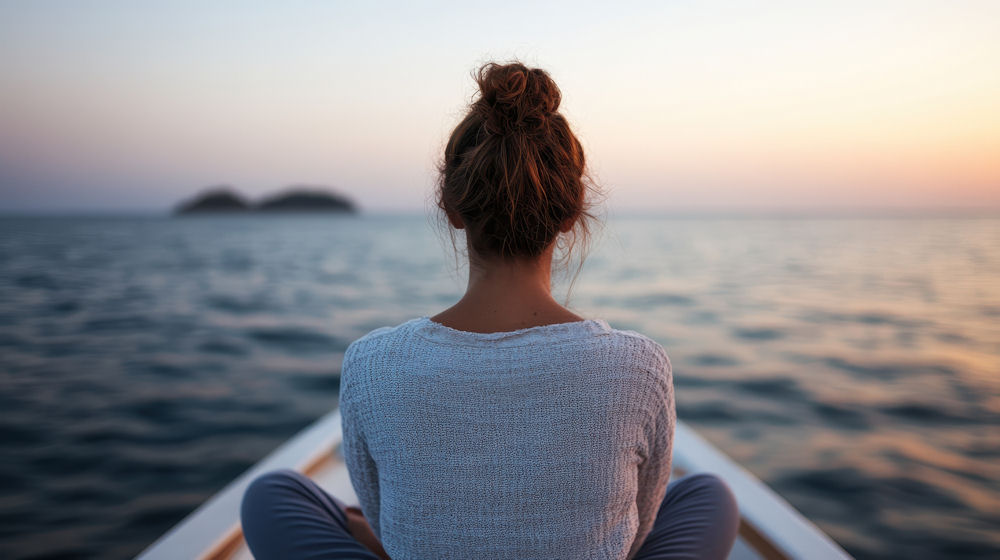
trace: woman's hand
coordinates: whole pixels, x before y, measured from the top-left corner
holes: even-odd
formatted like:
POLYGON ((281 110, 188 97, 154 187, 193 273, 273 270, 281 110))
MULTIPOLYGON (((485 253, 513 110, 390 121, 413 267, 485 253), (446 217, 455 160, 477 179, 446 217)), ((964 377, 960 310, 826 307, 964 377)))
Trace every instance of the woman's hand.
POLYGON ((364 516, 360 508, 353 506, 349 506, 345 508, 347 516, 348 527, 352 536, 367 548, 384 560, 391 560, 376 536, 367 520, 364 516))

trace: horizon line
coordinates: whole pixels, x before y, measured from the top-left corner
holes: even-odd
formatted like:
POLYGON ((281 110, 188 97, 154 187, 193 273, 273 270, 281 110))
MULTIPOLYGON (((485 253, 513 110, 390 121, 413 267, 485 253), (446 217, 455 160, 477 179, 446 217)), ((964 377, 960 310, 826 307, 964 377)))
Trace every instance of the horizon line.
MULTIPOLYGON (((652 209, 605 209, 598 211, 599 218, 723 218, 727 217, 776 218, 860 218, 864 217, 879 218, 963 218, 967 217, 990 218, 1000 218, 1000 206, 973 206, 969 205, 935 206, 804 206, 694 206, 652 209)), ((134 208, 106 209, 95 208, 69 209, 34 208, 14 209, 0 209, 0 218, 36 218, 133 217, 175 217, 172 209, 138 207, 134 208)), ((429 216, 435 214, 433 210, 409 208, 385 208, 369 209, 359 208, 351 217, 429 216)), ((218 212, 193 217, 232 217, 268 217, 258 213, 245 214, 218 212)), ((297 216, 318 217, 328 216, 325 212, 292 212, 275 213, 277 217, 293 215, 297 216)))

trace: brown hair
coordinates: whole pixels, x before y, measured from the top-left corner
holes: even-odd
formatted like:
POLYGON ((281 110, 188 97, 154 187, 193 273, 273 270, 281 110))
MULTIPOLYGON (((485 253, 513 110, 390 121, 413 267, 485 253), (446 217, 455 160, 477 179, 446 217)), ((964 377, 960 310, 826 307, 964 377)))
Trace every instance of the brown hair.
POLYGON ((465 117, 452 133, 439 166, 437 205, 450 218, 459 217, 467 230, 470 249, 480 256, 501 258, 538 257, 563 233, 571 233, 567 253, 581 235, 586 240, 592 219, 588 192, 597 191, 587 175, 583 148, 564 117, 558 111, 562 93, 547 72, 516 62, 506 64, 486 63, 473 75, 480 89, 465 117))

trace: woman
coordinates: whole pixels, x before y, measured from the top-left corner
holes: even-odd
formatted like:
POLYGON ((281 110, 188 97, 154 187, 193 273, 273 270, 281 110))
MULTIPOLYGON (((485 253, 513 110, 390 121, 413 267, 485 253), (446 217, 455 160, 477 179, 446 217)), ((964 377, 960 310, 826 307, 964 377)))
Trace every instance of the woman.
POLYGON ((723 482, 710 475, 691 476, 669 484, 675 413, 670 361, 661 346, 638 333, 613 329, 602 319, 585 319, 557 303, 551 295, 550 274, 556 243, 587 232, 589 193, 582 147, 559 110, 560 91, 546 72, 519 64, 487 64, 478 71, 479 95, 450 137, 440 169, 438 204, 451 227, 465 232, 470 266, 467 292, 455 305, 434 316, 414 319, 395 327, 377 329, 351 344, 344 357, 340 397, 346 462, 362 508, 349 508, 301 475, 285 470, 255 480, 243 500, 243 525, 248 544, 257 558, 525 559, 530 558, 602 559, 725 558, 733 543, 739 520, 735 501, 723 482))

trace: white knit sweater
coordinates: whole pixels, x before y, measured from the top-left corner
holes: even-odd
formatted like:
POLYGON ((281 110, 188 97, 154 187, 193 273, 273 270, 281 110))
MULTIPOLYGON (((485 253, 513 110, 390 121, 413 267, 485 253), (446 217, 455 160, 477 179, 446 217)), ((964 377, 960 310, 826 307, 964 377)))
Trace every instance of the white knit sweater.
POLYGON ((668 483, 675 418, 671 365, 663 347, 638 333, 613 329, 603 320, 589 320, 494 333, 457 331, 422 316, 391 328, 378 328, 350 345, 343 360, 340 393, 346 463, 363 511, 392 560, 425 559, 631 559, 649 532, 668 483))

